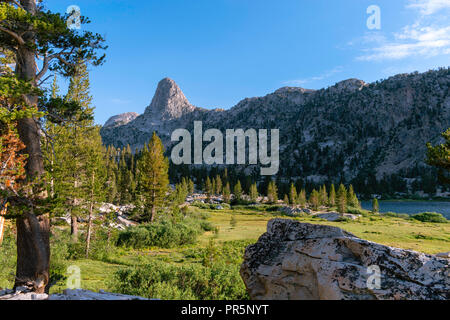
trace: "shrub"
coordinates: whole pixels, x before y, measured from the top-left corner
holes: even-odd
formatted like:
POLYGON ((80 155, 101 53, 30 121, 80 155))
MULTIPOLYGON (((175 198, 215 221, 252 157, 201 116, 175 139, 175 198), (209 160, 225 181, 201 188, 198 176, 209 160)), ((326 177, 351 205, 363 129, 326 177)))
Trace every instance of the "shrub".
POLYGON ((423 212, 425 213, 420 213, 412 215, 411 218, 422 222, 444 223, 448 223, 448 220, 439 213, 431 212, 423 212))
POLYGON ((210 267, 206 267, 196 264, 190 264, 178 266, 155 260, 145 265, 129 268, 121 269, 114 274, 114 279, 111 285, 113 291, 124 294, 143 296, 143 297, 167 300, 193 300, 239 300, 248 299, 244 284, 239 275, 239 265, 230 265, 223 263, 216 263, 210 267))
POLYGON ((202 221, 201 220, 200 225, 202 229, 203 230, 207 232, 210 231, 215 231, 217 228, 218 227, 214 227, 212 223, 208 221, 202 221))
POLYGON ((382 214, 384 216, 385 216, 397 218, 408 219, 412 218, 411 217, 410 215, 406 214, 390 212, 387 212, 382 214))
MULTIPOLYGON (((255 243, 257 240, 235 240, 233 241, 228 241, 215 246, 218 248, 218 253, 215 258, 215 262, 220 261, 226 263, 239 265, 242 263, 245 249, 248 246, 255 243)), ((183 254, 188 258, 203 260, 203 258, 209 254, 210 248, 191 248, 183 250, 183 254)))
POLYGON ((348 213, 360 215, 364 216, 368 216, 368 211, 360 208, 352 207, 347 206, 346 212, 348 213))
POLYGON ((119 246, 123 246, 132 247, 136 249, 147 248, 154 246, 165 248, 171 248, 188 244, 192 244, 196 242, 197 238, 201 231, 200 223, 189 223, 187 220, 176 224, 168 220, 164 220, 159 222, 129 228, 118 235, 117 244, 119 246))

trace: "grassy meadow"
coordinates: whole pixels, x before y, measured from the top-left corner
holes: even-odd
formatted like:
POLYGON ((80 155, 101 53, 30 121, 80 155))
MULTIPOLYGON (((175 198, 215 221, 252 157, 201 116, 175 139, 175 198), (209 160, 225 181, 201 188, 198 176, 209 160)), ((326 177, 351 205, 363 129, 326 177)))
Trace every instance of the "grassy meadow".
MULTIPOLYGON (((302 222, 337 226, 364 239, 391 246, 433 254, 450 250, 450 223, 435 223, 423 222, 404 217, 377 215, 362 210, 363 215, 356 220, 332 222, 310 216, 288 217, 277 211, 264 211, 254 207, 239 206, 233 209, 216 210, 192 207, 188 211, 203 215, 213 228, 209 231, 202 232, 197 238, 196 243, 173 248, 162 248, 154 247, 143 249, 135 249, 107 244, 108 249, 98 249, 103 252, 88 259, 76 254, 68 260, 65 251, 75 250, 69 246, 64 247, 69 231, 68 227, 56 227, 53 237, 53 253, 52 263, 56 264, 57 283, 51 288, 51 293, 60 292, 66 288, 66 268, 71 265, 79 266, 81 273, 81 288, 96 291, 101 289, 117 292, 140 295, 163 299, 246 299, 245 287, 239 277, 239 268, 244 250, 246 246, 257 241, 258 237, 265 232, 268 221, 276 217, 296 220, 302 222), (196 282, 187 284, 179 279, 195 279, 196 282), (213 284, 203 273, 215 279, 213 284), (227 286, 232 287, 233 292, 228 292, 227 286), (212 292, 204 293, 212 287, 212 292), (149 277, 154 280, 148 282, 149 277)), ((2 267, 0 274, 0 287, 11 287, 15 265, 15 245, 13 236, 9 231, 0 250, 0 260, 2 267)))

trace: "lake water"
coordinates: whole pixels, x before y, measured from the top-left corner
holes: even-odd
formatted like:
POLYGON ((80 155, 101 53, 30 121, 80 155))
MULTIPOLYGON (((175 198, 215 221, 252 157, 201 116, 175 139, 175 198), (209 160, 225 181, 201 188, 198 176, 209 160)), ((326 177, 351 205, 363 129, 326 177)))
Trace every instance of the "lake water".
MULTIPOLYGON (((448 219, 450 219, 450 202, 440 201, 379 201, 380 213, 390 212, 412 214, 426 212, 435 212, 440 213, 448 219)), ((361 201, 362 208, 368 210, 372 210, 372 201, 361 201)))

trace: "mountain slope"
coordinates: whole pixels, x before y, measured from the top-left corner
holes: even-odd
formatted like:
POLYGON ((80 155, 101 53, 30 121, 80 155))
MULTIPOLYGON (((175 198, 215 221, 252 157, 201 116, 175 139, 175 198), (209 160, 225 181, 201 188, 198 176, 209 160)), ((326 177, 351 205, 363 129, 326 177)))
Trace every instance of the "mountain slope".
POLYGON ((204 129, 213 128, 224 130, 228 128, 280 129, 280 175, 287 177, 309 177, 313 180, 342 179, 347 180, 374 175, 379 179, 386 175, 402 172, 407 175, 417 167, 424 166, 425 144, 430 141, 434 143, 439 141, 441 132, 450 127, 450 68, 443 68, 425 73, 402 74, 369 84, 357 79, 344 80, 329 88, 318 90, 308 90, 301 88, 285 87, 263 97, 245 99, 229 110, 208 110, 192 106, 172 79, 163 79, 160 83, 152 102, 143 115, 121 125, 105 125, 101 132, 105 144, 120 147, 130 144, 133 150, 141 147, 150 138, 153 131, 157 131, 166 146, 170 149, 170 134, 177 128, 192 129, 194 120, 202 120, 204 129))

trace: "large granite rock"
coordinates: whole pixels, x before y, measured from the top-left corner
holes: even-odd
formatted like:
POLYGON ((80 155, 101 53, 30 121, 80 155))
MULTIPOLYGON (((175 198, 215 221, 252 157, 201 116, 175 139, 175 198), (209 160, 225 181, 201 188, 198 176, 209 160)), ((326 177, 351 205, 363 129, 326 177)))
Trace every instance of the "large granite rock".
POLYGON ((241 270, 241 274, 251 298, 256 300, 273 299, 321 299, 325 300, 356 299, 428 299, 445 300, 450 298, 450 260, 409 250, 405 250, 386 246, 361 239, 337 227, 307 224, 285 219, 275 219, 268 222, 267 232, 260 237, 257 243, 247 248, 241 270), (378 267, 381 272, 379 284, 374 278, 374 272, 378 267))

